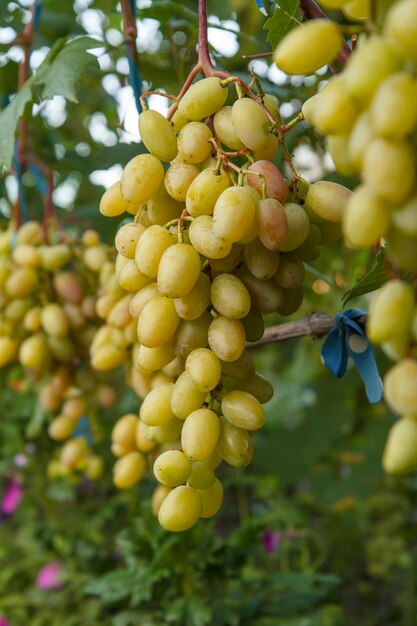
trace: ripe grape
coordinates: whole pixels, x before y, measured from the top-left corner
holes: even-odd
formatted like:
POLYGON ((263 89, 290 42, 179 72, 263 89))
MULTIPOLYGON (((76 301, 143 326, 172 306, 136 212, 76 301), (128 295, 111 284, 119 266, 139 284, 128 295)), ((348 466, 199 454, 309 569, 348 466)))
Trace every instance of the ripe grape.
POLYGON ((157 158, 166 162, 172 161, 176 156, 178 151, 177 146, 177 142, 174 130, 171 124, 163 115, 156 111, 150 110, 145 110, 140 114, 138 122, 139 126, 139 133, 144 144, 150 153, 157 158))
POLYGON ((162 527, 173 532, 182 532, 194 526, 200 517, 202 510, 202 499, 199 491, 190 486, 186 485, 176 487, 167 494, 160 505, 158 516, 159 521, 162 527))

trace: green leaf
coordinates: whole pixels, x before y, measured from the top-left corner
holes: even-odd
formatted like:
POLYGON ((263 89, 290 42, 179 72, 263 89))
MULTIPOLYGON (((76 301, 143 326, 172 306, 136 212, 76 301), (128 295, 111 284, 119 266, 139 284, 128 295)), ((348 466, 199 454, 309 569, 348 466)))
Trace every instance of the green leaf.
POLYGON ((357 284, 346 292, 343 296, 342 300, 344 306, 351 300, 362 295, 369 293, 378 289, 390 279, 390 272, 385 262, 386 258, 386 248, 382 247, 375 258, 375 263, 371 270, 357 282, 357 284))
POLYGON ((270 42, 272 47, 275 48, 285 35, 292 30, 302 22, 302 14, 300 9, 298 0, 280 0, 279 5, 275 10, 274 14, 264 24, 263 28, 268 31, 267 41, 270 42))

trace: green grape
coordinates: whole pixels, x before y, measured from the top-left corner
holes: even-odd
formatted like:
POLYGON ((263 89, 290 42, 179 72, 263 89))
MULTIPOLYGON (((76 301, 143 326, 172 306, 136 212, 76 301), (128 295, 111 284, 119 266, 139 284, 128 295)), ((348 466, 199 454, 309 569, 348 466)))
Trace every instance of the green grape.
POLYGON ((397 49, 405 59, 409 58, 415 62, 417 61, 417 31, 416 27, 417 19, 417 8, 414 0, 400 0, 391 7, 386 16, 384 27, 385 31, 397 49))
POLYGON ((175 416, 180 419, 185 419, 188 415, 202 406, 206 396, 206 392, 198 389, 194 381, 187 371, 183 371, 175 382, 171 400, 171 407, 175 416))
POLYGON ((140 154, 129 161, 124 169, 121 181, 121 193, 124 199, 137 205, 144 203, 154 196, 158 189, 164 177, 164 169, 159 159, 149 154, 140 154))
POLYGON ((351 160, 348 148, 349 142, 349 136, 340 134, 342 135, 331 135, 326 138, 326 146, 336 168, 340 173, 346 176, 349 176, 358 172, 358 168, 356 166, 351 160))
POLYGON ((315 19, 304 23, 288 33, 280 42, 274 53, 274 61, 279 68, 288 74, 311 74, 322 67, 334 61, 342 47, 343 39, 340 27, 335 23, 326 19, 315 19))
POLYGON ((245 344, 245 332, 242 323, 238 320, 234 320, 221 316, 217 316, 211 323, 208 332, 208 342, 211 349, 222 361, 234 361, 238 359, 244 350, 245 344))
POLYGON ((191 86, 181 99, 178 105, 178 112, 189 120, 198 121, 213 114, 223 106, 226 100, 228 92, 227 87, 223 87, 219 78, 215 77, 209 77, 198 81, 191 86))
POLYGON ((264 323, 263 316, 260 310, 252 306, 249 312, 241 321, 244 327, 247 342, 253 342, 257 341, 261 339, 264 333, 265 327, 264 323))
POLYGON ((222 416, 219 421, 220 423, 220 433, 217 448, 223 460, 230 465, 237 468, 245 467, 251 463, 253 456, 253 448, 251 439, 247 431, 236 427, 229 422, 222 416))
POLYGON ((166 424, 172 420, 175 416, 171 408, 171 398, 173 393, 174 385, 173 383, 165 383, 156 387, 149 392, 141 404, 139 416, 142 421, 149 426, 161 426, 166 424))
POLYGON ((227 173, 223 170, 218 171, 213 168, 208 168, 200 172, 193 180, 188 190, 186 198, 186 208, 189 214, 195 217, 203 215, 212 215, 214 210, 215 203, 222 192, 231 185, 227 173))
POLYGON ((160 347, 152 348, 148 348, 142 345, 139 348, 137 354, 137 365, 144 370, 148 372, 156 371, 168 365, 175 357, 173 342, 169 342, 160 347))
MULTIPOLYGON (((75 360, 76 354, 76 349, 74 344, 72 340, 67 336, 59 337, 51 335, 47 335, 47 343, 51 356, 57 360, 63 363, 69 363, 75 360)), ((87 346, 90 339, 89 335, 87 342, 87 346)))
MULTIPOLYGON (((171 123, 174 129, 174 131, 179 132, 183 126, 189 122, 189 120, 177 109, 174 113, 171 119, 171 123)), ((170 110, 167 112, 170 113, 170 110)))
POLYGON ((124 198, 121 191, 121 181, 118 181, 108 188, 104 193, 100 200, 99 209, 101 214, 107 217, 112 217, 120 215, 125 212, 134 213, 140 208, 137 204, 133 204, 124 198))
POLYGON ((238 276, 247 288, 250 294, 252 304, 264 313, 270 313, 278 311, 283 302, 283 291, 281 287, 279 287, 273 279, 265 280, 261 280, 252 275, 247 268, 242 267, 238 272, 238 276))
POLYGON ((303 302, 304 298, 304 288, 302 285, 297 288, 283 291, 283 301, 278 310, 279 313, 284 316, 289 316, 296 312, 301 306, 303 302))
POLYGON ((192 487, 200 490, 202 489, 206 489, 212 485, 215 481, 215 477, 214 473, 212 469, 206 461, 197 461, 192 463, 192 470, 190 475, 187 480, 187 484, 192 487))
POLYGON ((251 306, 251 301, 249 293, 242 281, 234 275, 225 273, 227 274, 221 274, 214 279, 211 286, 211 300, 216 310, 223 316, 233 319, 241 319, 247 315, 251 306))
POLYGON ((130 413, 118 419, 112 430, 111 435, 112 444, 116 444, 125 451, 125 453, 132 451, 136 449, 136 431, 138 423, 138 416, 134 414, 130 413))
POLYGON ((410 358, 402 360, 391 368, 386 375, 384 379, 384 396, 387 403, 393 411, 399 414, 416 415, 417 419, 417 361, 410 358))
POLYGON ((263 99, 264 104, 266 108, 267 108, 270 114, 278 121, 280 120, 279 104, 278 100, 276 96, 272 94, 264 94, 263 99))
POLYGON ((204 313, 194 320, 185 320, 181 321, 174 338, 175 353, 182 358, 186 358, 191 351, 198 348, 202 348, 208 346, 208 330, 213 318, 207 310, 204 313))
POLYGON ((202 500, 199 491, 187 485, 176 487, 166 495, 161 504, 159 509, 158 518, 160 525, 168 531, 177 532, 181 532, 187 530, 196 524, 200 517, 202 509, 202 500))
POLYGON ((185 163, 174 163, 166 172, 164 180, 165 188, 170 196, 177 201, 185 202, 190 185, 199 173, 199 170, 193 165, 185 163))
POLYGON ((246 381, 254 374, 255 370, 255 365, 248 352, 245 350, 240 356, 240 357, 232 362, 222 361, 221 365, 222 373, 226 375, 234 378, 240 381, 246 381))
POLYGON ((348 158, 352 164, 358 171, 362 168, 364 155, 368 146, 375 137, 375 131, 372 124, 371 112, 367 108, 358 116, 349 136, 347 146, 347 152, 348 158))
POLYGON ((272 160, 278 150, 279 144, 277 137, 273 133, 269 133, 263 138, 263 142, 256 148, 252 151, 255 161, 264 160, 272 160))
POLYGON ((11 362, 16 358, 18 350, 19 345, 17 341, 12 339, 9 337, 4 337, 0 336, 0 367, 3 367, 11 362))
POLYGON ((295 289, 299 287, 303 284, 305 276, 305 268, 302 262, 294 258, 283 255, 281 255, 279 267, 274 277, 274 279, 278 285, 286 289, 295 289))
POLYGON ((371 303, 367 325, 367 333, 370 340, 375 343, 382 343, 408 334, 411 323, 414 307, 414 299, 412 287, 400 280, 391 280, 384 285, 374 298, 371 303))
POLYGON ((240 98, 233 104, 231 117, 234 131, 239 139, 244 145, 252 150, 262 148, 268 135, 268 119, 262 107, 256 102, 250 98, 240 98))
POLYGON ((341 239, 342 235, 342 229, 340 224, 332 222, 326 222, 317 224, 321 234, 321 244, 331 244, 336 242, 341 239))
POLYGON ((139 342, 149 348, 155 348, 164 344, 172 338, 179 324, 180 319, 176 312, 173 300, 163 295, 159 295, 151 299, 144 307, 138 321, 137 332, 139 342))
POLYGON ((38 288, 38 276, 35 270, 30 267, 15 268, 6 281, 4 287, 5 292, 9 299, 13 299, 22 298, 31 294, 38 288))
POLYGON ((153 471, 158 481, 166 486, 175 487, 182 484, 187 481, 192 471, 192 463, 182 451, 176 450, 170 450, 164 452, 157 457, 153 467, 153 471))
POLYGON ((307 238, 310 230, 310 223, 306 213, 300 205, 291 202, 284 205, 284 210, 287 217, 288 227, 288 235, 285 242, 280 249, 283 251, 292 251, 302 245, 307 238))
POLYGON ((142 234, 144 233, 145 229, 142 225, 133 222, 123 225, 117 232, 115 239, 115 245, 117 252, 129 259, 134 259, 137 243, 142 234))
POLYGON ((341 222, 346 208, 347 203, 352 194, 350 190, 340 184, 328 181, 318 181, 310 186, 305 200, 313 212, 326 221, 337 222, 341 222))
POLYGON ((246 183, 254 188, 262 196, 262 188, 265 183, 266 186, 266 194, 268 198, 273 198, 282 203, 286 202, 288 195, 288 188, 285 180, 281 173, 274 164, 267 160, 258 160, 251 164, 246 171, 255 172, 262 175, 250 174, 246 176, 246 183))
POLYGON ((383 456, 382 463, 384 470, 390 474, 396 474, 405 472, 415 468, 417 465, 417 423, 414 417, 405 416, 398 420, 390 429, 383 456))
POLYGON ((221 405, 221 410, 224 416, 230 423, 239 428, 247 430, 257 430, 264 424, 265 418, 265 413, 259 401, 252 395, 246 391, 236 390, 228 393, 223 397, 221 405))
POLYGON ((148 150, 151 154, 162 161, 168 162, 173 160, 178 153, 176 136, 173 128, 170 122, 159 112, 150 110, 145 110, 139 116, 138 122, 141 139, 148 150))
POLYGON ((241 150, 244 146, 234 130, 232 116, 232 106, 224 106, 216 112, 213 119, 214 128, 216 136, 220 139, 221 143, 223 144, 231 150, 236 151, 241 150))
POLYGON ((241 244, 234 243, 231 247, 229 253, 224 257, 220 259, 216 259, 210 258, 208 263, 214 272, 231 272, 236 269, 240 262, 241 258, 241 252, 242 248, 241 244))
POLYGON ((166 249, 161 258, 158 270, 157 279, 157 283, 161 292, 171 298, 179 298, 188 294, 195 285, 200 275, 201 266, 199 254, 190 244, 179 243, 173 245, 166 249))
POLYGON ((156 278, 161 258, 166 249, 175 244, 175 237, 160 225, 154 225, 147 228, 139 240, 136 248, 135 257, 135 261, 138 268, 143 274, 152 278, 156 278))
POLYGON ((404 142, 395 142, 377 138, 372 141, 364 154, 363 173, 364 182, 368 185, 374 194, 389 203, 398 204, 405 201, 413 188, 415 181, 416 158, 411 146, 404 142))
POLYGON ((232 245, 222 237, 219 237, 214 230, 214 221, 212 216, 208 215, 202 215, 195 218, 191 223, 188 233, 192 244, 197 251, 211 260, 214 259, 222 259, 228 256, 231 251, 232 245))
POLYGON ((265 247, 260 240, 257 238, 250 242, 244 245, 243 254, 245 262, 250 272, 257 278, 264 280, 271 278, 276 272, 278 268, 280 260, 279 254, 265 247))
POLYGON ((215 448, 219 438, 219 420, 215 412, 207 408, 200 408, 190 414, 184 421, 181 436, 181 442, 183 451, 188 458, 193 461, 202 461, 208 458, 215 448))
POLYGON ((346 240, 353 248, 369 247, 375 244, 379 239, 385 235, 389 228, 391 219, 390 211, 388 207, 379 199, 364 184, 356 189, 349 199, 346 212, 344 218, 343 229, 346 240))
POLYGON ((416 238, 417 236, 417 193, 414 193, 407 201, 392 213, 392 221, 396 228, 406 236, 416 238))
MULTIPOLYGON (((28 221, 20 226, 16 233, 16 247, 24 244, 37 245, 44 241, 44 236, 41 222, 32 221, 28 221)), ((7 235, 7 250, 4 250, 4 253, 10 252, 11 248, 10 245, 11 241, 7 235)))
POLYGON ((151 502, 151 508, 153 513, 155 517, 157 517, 161 506, 163 501, 172 489, 164 485, 158 485, 155 489, 152 495, 151 502))
POLYGON ((223 500, 223 487, 219 480, 216 477, 213 484, 208 487, 204 489, 198 489, 202 499, 202 505, 201 518, 211 518, 217 514, 222 504, 223 500))
POLYGON ((129 305, 129 311, 131 315, 135 318, 139 318, 139 317, 147 303, 151 301, 155 297, 160 295, 159 288, 155 282, 149 284, 144 287, 131 298, 129 305))
POLYGON ((385 138, 395 140, 402 140, 414 130, 417 125, 417 81, 413 76, 404 72, 405 73, 397 73, 387 77, 380 86, 373 99, 371 109, 372 124, 377 134, 385 138))
POLYGON ((144 274, 139 270, 135 261, 133 260, 126 260, 128 261, 121 270, 118 279, 120 286, 124 289, 129 292, 136 292, 138 291, 150 283, 152 279, 144 274))
POLYGON ((19 351, 19 360, 22 366, 26 368, 41 371, 45 371, 50 367, 51 356, 45 336, 39 333, 31 336, 26 339, 21 343, 19 351))
POLYGON ((178 144, 179 158, 187 163, 192 164, 202 163, 210 154, 213 146, 210 140, 212 138, 212 134, 209 128, 206 124, 199 122, 191 122, 182 128, 178 136, 178 144))
POLYGON ((263 377, 259 373, 255 372, 251 377, 244 381, 236 380, 236 378, 232 378, 227 376, 223 377, 223 388, 227 391, 236 391, 234 390, 244 391, 252 395, 262 404, 269 402, 273 396, 274 391, 272 385, 263 377))
POLYGON ((317 110, 319 103, 321 99, 321 94, 317 93, 306 100, 303 104, 301 110, 305 120, 310 124, 313 125, 315 124, 315 114, 317 110))
POLYGON ((385 236, 389 251, 391 257, 398 266, 402 269, 414 271, 414 269, 417 265, 417 242, 415 238, 411 239, 403 233, 392 227, 385 236))
POLYGON ((254 220, 255 216, 256 206, 259 196, 255 190, 249 186, 246 185, 241 187, 230 187, 223 191, 216 202, 213 215, 214 221, 213 229, 215 234, 220 237, 231 243, 241 240, 249 230, 254 220))
POLYGON ((161 444, 170 443, 172 448, 172 442, 176 441, 180 435, 182 430, 183 421, 175 418, 165 424, 158 426, 147 426, 145 435, 148 440, 161 444))
POLYGON ((354 123, 359 111, 358 107, 347 92, 344 84, 343 77, 338 77, 332 79, 319 94, 319 98, 315 103, 315 109, 313 115, 313 123, 320 133, 327 135, 335 135, 348 133, 351 129, 354 123))
POLYGON ((208 392, 215 388, 219 382, 221 374, 221 364, 219 358, 210 350, 206 348, 199 348, 192 351, 188 356, 185 363, 186 372, 189 374, 198 390, 202 392, 208 392))
POLYGON ((205 273, 201 272, 196 283, 189 293, 182 297, 174 300, 175 309, 179 317, 185 320, 193 320, 201 316, 210 304, 210 291, 211 283, 209 278, 205 273))
POLYGON ((42 327, 47 334, 58 337, 62 337, 68 334, 69 328, 68 320, 61 306, 55 303, 49 303, 42 308, 41 313, 41 321, 42 327))
MULTIPOLYGON (((13 300, 4 308, 3 313, 5 319, 13 321, 21 321, 25 316, 28 311, 32 308, 33 301, 30 297, 25 299, 21 299, 13 300)), ((62 309, 57 305, 59 308, 61 314, 62 309)), ((52 319, 52 324, 54 321, 52 319)))
POLYGON ((395 50, 390 41, 380 36, 375 35, 363 41, 360 41, 353 54, 351 54, 343 73, 343 78, 348 93, 360 104, 365 106, 369 104, 380 84, 386 77, 400 69, 400 60, 395 50))
POLYGON ((40 266, 42 258, 40 253, 38 249, 34 246, 27 244, 21 244, 15 248, 12 252, 12 258, 14 262, 18 265, 22 267, 30 267, 35 268, 40 266))
POLYGON ((346 1, 341 9, 344 16, 353 21, 367 21, 371 19, 371 4, 370 0, 350 0, 347 3, 346 1))
POLYGON ((270 198, 259 201, 256 208, 255 221, 256 230, 259 238, 265 247, 270 250, 275 251, 280 250, 287 240, 288 236, 288 220, 285 209, 280 202, 275 199, 270 198))
POLYGON ((169 195, 163 183, 162 183, 153 197, 146 204, 148 218, 153 225, 158 225, 162 226, 175 219, 179 218, 184 208, 184 204, 176 200, 169 195))
POLYGON ((113 470, 113 481, 116 487, 120 489, 125 489, 130 487, 137 483, 144 475, 146 471, 146 463, 145 458, 139 451, 132 451, 116 461, 113 470))

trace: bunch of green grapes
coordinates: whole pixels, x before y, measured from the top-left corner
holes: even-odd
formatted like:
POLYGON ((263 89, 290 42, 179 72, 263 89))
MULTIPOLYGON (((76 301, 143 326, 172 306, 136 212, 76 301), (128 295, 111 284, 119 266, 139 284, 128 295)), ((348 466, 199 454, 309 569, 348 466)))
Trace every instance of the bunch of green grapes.
MULTIPOLYGON (((245 467, 251 462, 253 453, 252 437, 265 421, 264 405, 273 395, 272 385, 257 372, 248 351, 248 344, 258 341, 264 333, 264 316, 274 312, 289 316, 299 308, 303 300, 304 262, 316 259, 322 243, 334 241, 341 236, 340 223, 350 192, 342 186, 324 181, 310 185, 295 175, 288 183, 272 161, 282 140, 278 104, 272 96, 256 95, 241 86, 232 106, 226 105, 228 82, 211 76, 195 82, 171 110, 172 122, 156 111, 146 110, 139 117, 140 136, 149 153, 137 155, 125 166, 121 180, 105 192, 99 208, 104 215, 136 214, 132 222, 122 225, 116 236, 117 259, 108 290, 100 302, 108 323, 119 302, 127 306, 133 320, 123 317, 131 339, 131 329, 135 327, 135 341, 131 351, 130 380, 142 400, 139 415, 127 414, 116 423, 112 436, 112 452, 118 457, 114 469, 114 483, 121 488, 131 487, 145 475, 148 457, 160 486, 154 491, 153 508, 162 526, 171 531, 185 531, 202 518, 214 517, 222 504, 223 488, 214 471, 223 460, 233 467, 245 467)), ((113 349, 123 333, 114 320, 100 346, 103 352, 113 349)), ((97 362, 97 350, 92 351, 93 364, 97 362)))
MULTIPOLYGON (((20 362, 31 381, 38 385, 40 406, 52 417, 47 431, 52 439, 62 442, 71 439, 81 417, 89 415, 92 406, 108 406, 115 402, 115 391, 110 387, 102 383, 97 373, 89 368, 89 347, 100 322, 96 312, 96 292, 110 262, 111 250, 101 243, 97 232, 90 230, 85 232, 81 242, 45 244, 43 227, 37 222, 29 221, 16 230, 10 229, 0 234, 0 366, 4 367, 14 362, 20 362), (90 388, 86 395, 86 384, 90 388)), ((65 474, 77 465, 71 448, 83 449, 84 468, 89 478, 98 477, 101 472, 101 463, 83 439, 84 443, 67 442, 59 453, 60 459, 51 462, 50 475, 65 474)))
MULTIPOLYGON (((391 4, 387 12, 376 3, 376 20, 382 27, 360 35, 343 71, 327 83, 322 91, 308 100, 302 108, 306 120, 327 137, 327 147, 339 172, 348 175, 360 175, 361 182, 348 200, 343 220, 343 229, 346 242, 353 248, 371 248, 385 238, 394 275, 400 275, 402 270, 417 270, 417 61, 417 0, 400 0, 391 4)), ((417 362, 415 358, 415 346, 417 339, 417 325, 415 291, 410 285, 398 278, 388 282, 376 296, 371 305, 368 327, 369 339, 380 346, 394 360, 399 361, 387 374, 385 380, 385 396, 388 404, 401 418, 391 430, 382 462, 387 472, 398 473, 417 466, 417 362)), ((331 21, 317 20, 297 28, 281 42, 275 54, 277 65, 289 73, 298 73, 303 59, 302 50, 307 50, 315 33, 325 27, 327 34, 316 40, 316 61, 330 63, 337 53, 336 38, 341 35, 339 26, 331 21), (334 41, 334 46, 328 55, 327 41, 334 41)), ((369 6, 361 0, 345 2, 326 0, 322 4, 329 8, 341 8, 347 17, 369 17, 369 6)), ((319 69, 317 64, 311 70, 319 69)))

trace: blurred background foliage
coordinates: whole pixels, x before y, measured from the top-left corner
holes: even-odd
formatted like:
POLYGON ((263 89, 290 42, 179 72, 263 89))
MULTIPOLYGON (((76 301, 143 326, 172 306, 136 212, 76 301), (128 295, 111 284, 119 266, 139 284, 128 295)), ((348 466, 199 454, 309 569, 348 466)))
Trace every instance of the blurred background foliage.
MULTIPOLYGON (((48 479, 45 468, 55 451, 45 432, 46 417, 37 405, 35 387, 27 383, 18 367, 0 372, 0 498, 12 478, 23 486, 23 497, 15 512, 0 519, 0 612, 11 626, 169 626, 415 626, 417 622, 416 564, 417 558, 417 484, 415 477, 385 478, 379 462, 391 418, 383 405, 370 406, 356 371, 350 369, 342 381, 335 381, 320 362, 320 343, 307 339, 266 346, 255 353, 257 369, 272 380, 276 394, 267 407, 267 425, 255 439, 255 462, 244 471, 222 469, 222 479, 228 490, 220 516, 180 535, 169 535, 154 521, 149 507, 150 486, 135 487, 121 494, 112 487, 109 433, 116 418, 126 411, 137 411, 137 400, 125 385, 122 374, 115 381, 120 399, 117 407, 103 412, 96 449, 106 458, 106 475, 97 483, 48 479), (36 586, 38 572, 47 562, 59 560, 63 570, 63 587, 44 591, 36 586)), ((54 170, 54 201, 63 226, 78 233, 90 225, 111 242, 119 220, 99 217, 97 206, 103 189, 116 179, 126 161, 142 150, 135 125, 134 103, 129 81, 120 8, 116 0, 44 0, 31 56, 34 72, 58 39, 87 35, 103 43, 93 51, 99 62, 81 76, 77 103, 59 97, 34 103, 27 112, 31 151, 54 170)), ((248 68, 253 66, 267 92, 278 95, 284 119, 290 119, 326 76, 288 79, 262 59, 250 63, 241 56, 267 51, 265 20, 253 0, 209 0, 210 41, 217 66, 248 78, 248 68)), ((197 22, 196 1, 138 0, 139 58, 144 88, 177 93, 196 57, 197 22)), ((335 243, 309 268, 305 301, 297 316, 316 310, 334 314, 342 309, 342 296, 374 261, 365 253, 352 254, 335 243)), ((4 105, 16 91, 21 48, 13 43, 27 21, 31 0, 0 2, 0 96, 4 105)), ((323 175, 340 181, 328 166, 320 138, 303 123, 290 132, 290 148, 303 175, 310 179, 323 175)), ((5 221, 17 194, 13 175, 6 174, 1 181, 0 212, 5 221)), ((31 217, 42 217, 42 201, 31 171, 23 175, 31 217)), ((377 355, 382 374, 387 367, 381 354, 377 355)), ((150 104, 163 108, 159 97, 150 104)), ((358 298, 354 306, 367 305, 358 298)))

